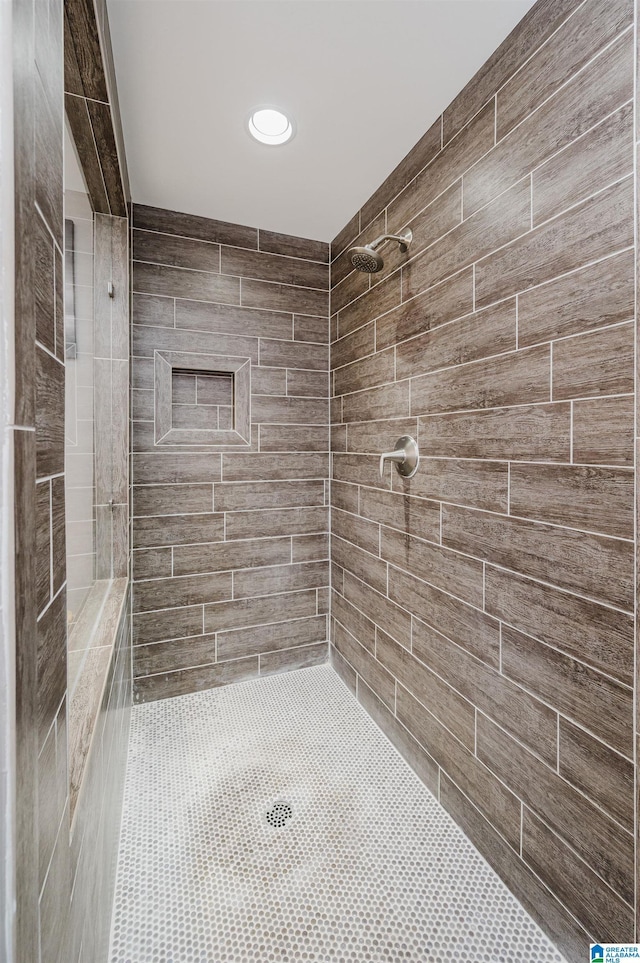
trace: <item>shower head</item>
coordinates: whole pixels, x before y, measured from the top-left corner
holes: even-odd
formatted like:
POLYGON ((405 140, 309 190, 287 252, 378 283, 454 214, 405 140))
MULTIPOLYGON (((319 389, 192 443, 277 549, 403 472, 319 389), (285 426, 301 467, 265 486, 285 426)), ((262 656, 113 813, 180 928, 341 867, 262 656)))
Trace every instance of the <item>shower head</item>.
POLYGON ((379 272, 384 265, 384 261, 381 255, 370 246, 353 247, 349 252, 351 263, 360 272, 371 274, 379 272))
POLYGON ((379 237, 368 245, 351 248, 348 253, 353 266, 358 271, 371 274, 379 272, 384 265, 384 260, 376 249, 389 239, 397 241, 402 252, 406 252, 412 240, 412 231, 408 228, 402 235, 384 234, 379 237))

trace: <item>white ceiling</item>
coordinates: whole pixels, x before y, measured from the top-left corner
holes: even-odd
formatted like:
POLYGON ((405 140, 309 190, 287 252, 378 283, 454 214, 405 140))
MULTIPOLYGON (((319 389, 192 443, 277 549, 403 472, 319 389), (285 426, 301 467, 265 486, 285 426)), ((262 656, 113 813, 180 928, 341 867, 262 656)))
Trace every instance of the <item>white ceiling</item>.
POLYGON ((533 0, 109 0, 109 14, 133 201, 325 241, 331 240, 391 171, 533 4, 533 0), (244 129, 245 119, 252 106, 267 104, 282 107, 296 119, 297 135, 289 144, 275 148, 254 143, 244 129))

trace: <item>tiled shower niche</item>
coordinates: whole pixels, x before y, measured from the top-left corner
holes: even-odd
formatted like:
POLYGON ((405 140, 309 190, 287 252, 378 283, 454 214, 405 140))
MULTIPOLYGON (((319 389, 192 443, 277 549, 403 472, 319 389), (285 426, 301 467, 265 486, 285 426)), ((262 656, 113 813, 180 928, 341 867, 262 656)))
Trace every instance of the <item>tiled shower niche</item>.
POLYGON ((251 445, 250 399, 251 395, 250 358, 240 358, 193 354, 182 352, 156 351, 154 357, 154 395, 155 445, 193 445, 204 446, 251 445))

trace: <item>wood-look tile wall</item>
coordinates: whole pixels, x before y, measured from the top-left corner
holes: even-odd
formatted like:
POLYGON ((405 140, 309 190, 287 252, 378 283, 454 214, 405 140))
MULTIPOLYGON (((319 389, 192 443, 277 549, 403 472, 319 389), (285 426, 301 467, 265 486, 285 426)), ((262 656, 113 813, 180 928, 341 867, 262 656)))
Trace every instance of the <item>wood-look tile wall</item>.
POLYGON ((73 9, 90 24, 94 5, 76 0, 46 0, 35 5, 27 0, 13 0, 15 235, 15 404, 14 427, 15 474, 16 742, 16 872, 15 959, 18 963, 73 963, 104 959, 106 952, 126 746, 131 689, 129 617, 121 619, 73 827, 70 821, 67 745, 67 633, 64 464, 63 159, 64 101, 63 76, 63 9, 73 9))
MULTIPOLYGON (((329 569, 328 518, 329 247, 325 244, 134 204, 133 215, 133 303, 132 418, 133 466, 134 690, 138 702, 326 661, 329 569), (156 350, 198 355, 246 358, 251 360, 251 436, 249 445, 184 447, 154 442, 154 354, 156 350)), ((202 429, 196 405, 180 407, 180 377, 174 377, 174 420, 179 414, 181 428, 202 429)))
POLYGON ((346 681, 458 822, 573 962, 586 959, 588 941, 634 941, 634 273, 634 12, 632 0, 541 1, 334 241, 332 248, 332 659, 346 681), (407 255, 387 244, 384 270, 371 276, 352 271, 346 248, 411 226, 415 238, 407 255), (407 432, 418 439, 422 458, 415 478, 405 481, 388 465, 381 480, 377 457, 407 432))

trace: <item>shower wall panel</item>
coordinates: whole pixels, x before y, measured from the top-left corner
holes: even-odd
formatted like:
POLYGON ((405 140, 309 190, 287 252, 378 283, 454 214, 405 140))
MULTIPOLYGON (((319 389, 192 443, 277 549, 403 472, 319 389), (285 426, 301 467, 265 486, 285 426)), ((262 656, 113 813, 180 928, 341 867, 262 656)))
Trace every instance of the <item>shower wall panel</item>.
POLYGON ((634 12, 631 0, 540 1, 332 244, 332 660, 359 698, 512 889, 573 961, 586 959, 588 942, 634 940, 634 249, 634 12), (352 271, 347 250, 383 232, 413 228, 414 240, 407 255, 388 245, 382 272, 370 276, 352 271), (388 464, 381 479, 377 458, 407 432, 420 441, 421 461, 416 477, 405 480, 388 464))
POLYGON ((133 205, 133 472, 134 682, 137 702, 160 698, 326 661, 329 567, 328 520, 329 246, 325 244, 154 208, 133 205), (236 432, 231 446, 225 437, 242 423, 241 405, 250 404, 250 432, 236 432), (235 364, 235 401, 231 405, 229 382, 235 364), (250 399, 241 397, 250 382, 250 399))
MULTIPOLYGON (((64 420, 65 370, 63 284, 63 165, 64 89, 84 93, 109 124, 102 127, 107 144, 114 100, 90 87, 104 78, 101 48, 108 57, 108 32, 101 38, 92 3, 52 0, 40 3, 13 0, 15 228, 15 375, 16 403, 13 430, 15 493, 16 706, 15 711, 16 780, 13 810, 16 814, 14 955, 18 963, 73 963, 106 959, 131 702, 130 617, 122 617, 103 691, 75 818, 71 825, 68 767, 67 592, 64 420), (64 13, 76 23, 75 46, 68 32, 63 42, 64 13), (82 73, 75 62, 75 74, 69 59, 72 50, 81 58, 82 73), (73 89, 72 73, 81 89, 73 89)), ((117 161, 101 141, 101 158, 117 179, 117 161)), ((100 2, 101 26, 106 30, 106 11, 100 2)))

